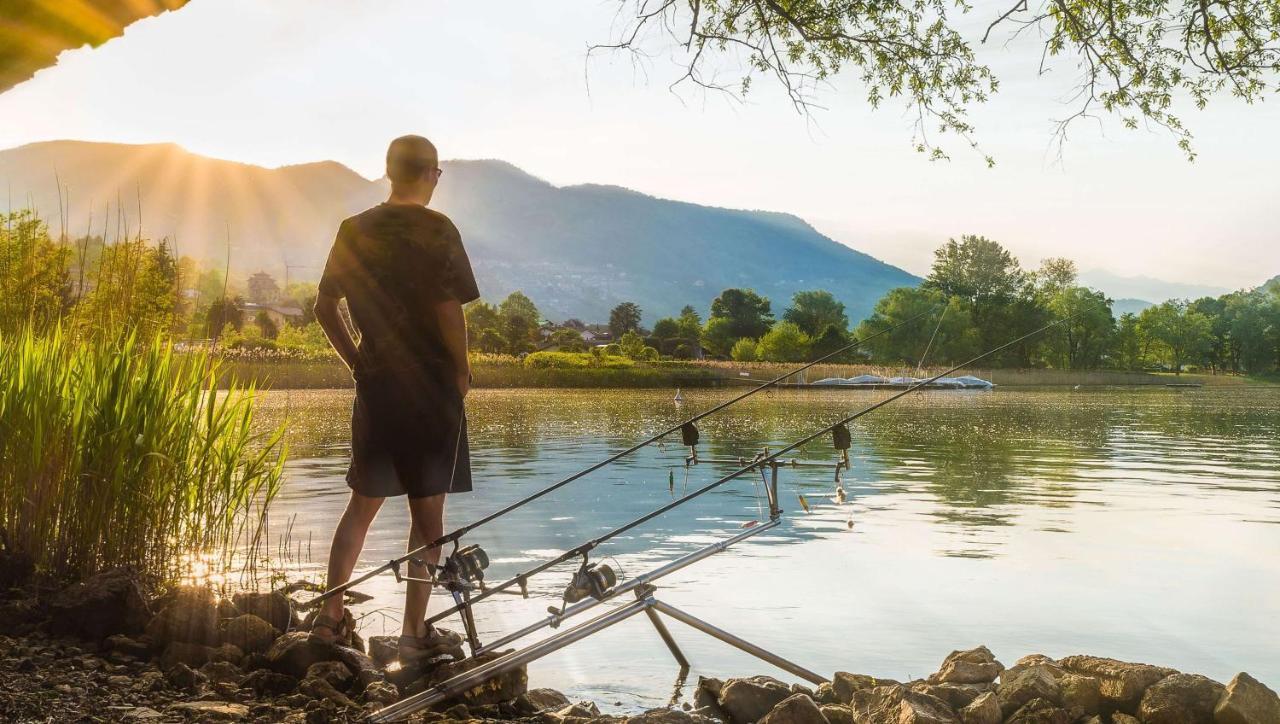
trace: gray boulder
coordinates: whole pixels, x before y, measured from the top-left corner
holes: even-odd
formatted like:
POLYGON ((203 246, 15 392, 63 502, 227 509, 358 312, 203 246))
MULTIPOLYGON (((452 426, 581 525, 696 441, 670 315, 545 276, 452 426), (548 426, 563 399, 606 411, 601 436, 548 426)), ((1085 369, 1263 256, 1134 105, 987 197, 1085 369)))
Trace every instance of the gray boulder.
POLYGON ((1061 706, 1066 709, 1077 718, 1100 713, 1102 707, 1101 684, 1097 678, 1067 672, 1063 672, 1057 680, 1061 694, 1061 706))
POLYGON ((547 688, 530 689, 517 697, 515 703, 518 711, 526 715, 530 715, 549 710, 557 710, 567 706, 571 703, 564 694, 556 690, 547 688))
POLYGON ((225 661, 210 661, 201 666, 200 671, 210 682, 217 683, 239 682, 244 674, 232 663, 225 661))
POLYGON ((1222 684, 1200 675, 1179 673, 1168 676, 1147 688, 1139 704, 1138 717, 1146 724, 1212 724, 1215 707, 1225 690, 1222 684))
POLYGON ((136 572, 130 567, 119 567, 96 574, 82 582, 69 585, 52 596, 47 605, 51 615, 50 628, 54 633, 77 636, 100 641, 113 634, 130 634, 140 632, 150 618, 150 611, 136 572))
POLYGON ((266 621, 281 633, 299 628, 299 622, 293 601, 281 591, 249 592, 236 594, 232 598, 232 603, 240 613, 254 615, 266 621))
POLYGON ((1100 691, 1104 704, 1112 708, 1131 713, 1135 711, 1147 687, 1168 676, 1179 672, 1172 669, 1093 656, 1069 656, 1058 661, 1057 665, 1068 672, 1096 678, 1100 683, 1100 691))
POLYGON ((1024 667, 1010 676, 1002 676, 996 692, 1000 702, 1003 715, 1008 717, 1034 699, 1042 699, 1057 705, 1061 703, 1061 690, 1052 670, 1046 666, 1033 665, 1024 667))
POLYGON ((215 593, 210 588, 184 587, 167 597, 167 601, 158 614, 147 623, 146 632, 157 648, 163 648, 173 642, 183 642, 215 646, 219 643, 219 626, 220 606, 215 593))
POLYGON ((792 695, 789 687, 776 679, 764 675, 740 679, 728 679, 719 691, 718 704, 733 724, 747 724, 758 721, 768 713, 777 705, 792 695))
POLYGON ((243 614, 220 622, 221 640, 234 645, 247 653, 265 652, 280 635, 280 631, 265 620, 253 614, 243 614))
POLYGON ((257 695, 267 697, 275 697, 287 694, 295 690, 299 682, 293 677, 266 669, 260 669, 251 672, 242 678, 239 687, 253 690, 257 695))
POLYGON ((903 685, 890 685, 855 691, 851 705, 853 724, 960 724, 960 720, 944 701, 923 693, 913 691, 903 685))
POLYGON ((961 709, 959 713, 963 724, 1001 724, 1003 717, 1000 703, 994 692, 986 692, 977 697, 969 704, 961 709))
POLYGON ((268 665, 274 671, 301 679, 305 677, 310 665, 324 661, 339 661, 338 647, 306 632, 294 631, 283 635, 276 639, 266 653, 268 665))
POLYGON ((1228 683, 1214 711, 1214 724, 1273 724, 1280 721, 1280 699, 1275 692, 1246 673, 1240 672, 1228 683))
POLYGON ((1072 724, 1073 719, 1067 711, 1054 703, 1044 699, 1037 698, 1030 701, 1020 708, 1011 716, 1007 718, 1005 724, 1072 724))
POLYGON ((318 678, 323 679, 336 689, 345 690, 355 677, 347 666, 339 661, 322 661, 311 665, 307 670, 305 679, 318 678))
POLYGON ((759 720, 760 724, 828 724, 827 719, 814 701, 808 695, 801 693, 796 693, 785 699, 759 720))
POLYGON ((896 685, 900 683, 889 679, 879 679, 867 675, 838 671, 833 674, 831 687, 837 703, 847 704, 851 702, 854 692, 881 686, 896 685))
POLYGON ((938 672, 929 677, 929 683, 974 684, 984 684, 993 682, 1005 668, 984 645, 973 649, 962 651, 954 651, 946 657, 938 672))
POLYGON ((848 705, 826 704, 820 704, 819 708, 829 724, 852 724, 852 710, 848 705))

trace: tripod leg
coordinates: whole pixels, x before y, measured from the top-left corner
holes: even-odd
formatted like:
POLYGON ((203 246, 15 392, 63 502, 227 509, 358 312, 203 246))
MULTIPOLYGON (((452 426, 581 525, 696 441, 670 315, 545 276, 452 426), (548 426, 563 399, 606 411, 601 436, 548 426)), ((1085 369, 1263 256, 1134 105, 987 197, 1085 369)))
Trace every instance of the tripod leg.
POLYGON ((481 647, 476 630, 474 617, 469 602, 469 597, 465 590, 452 589, 452 594, 456 604, 459 608, 459 613, 464 625, 464 628, 473 657, 481 647))
POLYGON ((688 671, 690 664, 663 621, 660 618, 655 611, 650 608, 646 608, 645 612, 651 622, 675 659, 680 666, 682 675, 688 671))
POLYGON ((653 600, 652 608, 756 657, 815 684, 826 683, 827 679, 790 661, 714 626, 683 611, 658 600, 653 600))

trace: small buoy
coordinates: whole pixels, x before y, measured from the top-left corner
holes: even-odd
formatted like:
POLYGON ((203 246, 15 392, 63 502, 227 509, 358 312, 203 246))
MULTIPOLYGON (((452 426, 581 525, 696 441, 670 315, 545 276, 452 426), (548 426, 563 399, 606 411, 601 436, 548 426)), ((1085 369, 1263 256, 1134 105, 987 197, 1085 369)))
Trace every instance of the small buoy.
POLYGON ((846 495, 845 491, 842 486, 838 485, 837 484, 835 492, 835 501, 840 504, 846 503, 846 495))
POLYGON ((677 388, 677 392, 675 393, 674 400, 675 402, 680 403, 684 401, 684 397, 683 396, 680 388, 677 388))
POLYGON ((1081 389, 1081 385, 1078 384, 1073 387, 1073 391, 1077 391, 1081 389))
POLYGON ((803 494, 798 494, 798 499, 801 506, 806 513, 810 513, 811 512, 809 504, 803 494))

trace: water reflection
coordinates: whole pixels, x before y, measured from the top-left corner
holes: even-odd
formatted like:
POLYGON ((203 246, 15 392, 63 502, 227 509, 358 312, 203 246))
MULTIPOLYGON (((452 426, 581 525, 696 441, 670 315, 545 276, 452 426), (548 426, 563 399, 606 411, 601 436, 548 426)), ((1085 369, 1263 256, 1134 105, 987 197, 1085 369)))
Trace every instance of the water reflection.
MULTIPOLYGON (((1263 643, 1280 637, 1280 526, 1280 388, 1154 389, 928 392, 907 398, 857 421, 851 469, 844 474, 847 503, 832 500, 834 452, 829 437, 813 441, 793 457, 823 466, 783 469, 780 480, 786 523, 763 537, 673 577, 672 592, 728 627, 753 626, 818 670, 857 668, 892 677, 926 674, 953 647, 984 642, 1014 658, 1036 650, 1130 656, 1226 678, 1241 667, 1275 682, 1280 666, 1263 643), (855 656, 836 638, 810 635, 818 619, 858 627, 861 645, 855 656), (1213 625, 1223 589, 1239 600, 1234 617, 1213 625), (814 507, 806 516, 795 502, 801 492, 814 507)), ((730 395, 725 391, 686 391, 684 406, 675 406, 668 391, 479 390, 468 401, 477 492, 450 499, 449 523, 470 521, 624 448, 730 395)), ((711 461, 686 472, 677 435, 668 444, 645 449, 468 536, 491 552, 491 577, 505 577, 633 519, 736 467, 711 461)), ((318 573, 345 496, 349 392, 267 392, 259 408, 266 423, 288 415, 292 459, 272 530, 287 541, 290 559, 307 572, 318 573)), ((704 459, 749 456, 764 446, 777 447, 890 394, 868 391, 767 392, 700 423, 704 459)), ((632 576, 729 534, 765 514, 759 477, 743 477, 610 542, 598 551, 632 576)), ((607 673, 611 647, 637 653, 620 699, 627 706, 662 703, 669 690, 667 654, 643 626, 580 644, 537 669, 542 682, 600 698, 620 687, 607 673)), ((363 565, 384 561, 402 548, 408 517, 401 504, 388 505, 370 536, 363 565)), ((485 635, 536 619, 551 600, 495 602, 483 623, 485 635)), ((399 602, 394 582, 380 581, 367 591, 379 596, 365 624, 373 634, 395 625, 399 602)), ((693 643, 711 673, 736 674, 766 670, 716 646, 693 643)), ((534 579, 534 593, 555 599, 571 571, 534 579)))

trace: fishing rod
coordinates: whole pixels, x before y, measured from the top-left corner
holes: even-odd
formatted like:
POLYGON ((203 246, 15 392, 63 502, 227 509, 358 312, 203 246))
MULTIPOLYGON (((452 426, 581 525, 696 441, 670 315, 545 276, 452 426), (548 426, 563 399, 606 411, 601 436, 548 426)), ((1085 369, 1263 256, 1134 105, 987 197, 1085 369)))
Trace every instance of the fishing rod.
POLYGON ((698 421, 811 368, 883 335, 893 332, 934 312, 936 304, 916 315, 862 338, 776 377, 670 427, 628 448, 579 471, 437 539, 389 561, 345 583, 333 587, 302 605, 308 609, 331 597, 363 583, 386 571, 393 571, 399 580, 400 566, 431 549, 456 542, 465 534, 623 458, 675 432, 684 430, 698 421))
POLYGON ((775 452, 760 455, 749 464, 598 537, 566 551, 555 558, 535 566, 499 584, 483 587, 480 592, 427 619, 427 624, 433 624, 495 594, 504 592, 515 586, 525 589, 528 578, 579 557, 583 559, 584 570, 587 565, 587 555, 598 546, 728 482, 772 462, 823 435, 829 433, 959 370, 963 369, 1072 319, 1076 314, 1045 325, 911 386, 794 442, 775 452))

